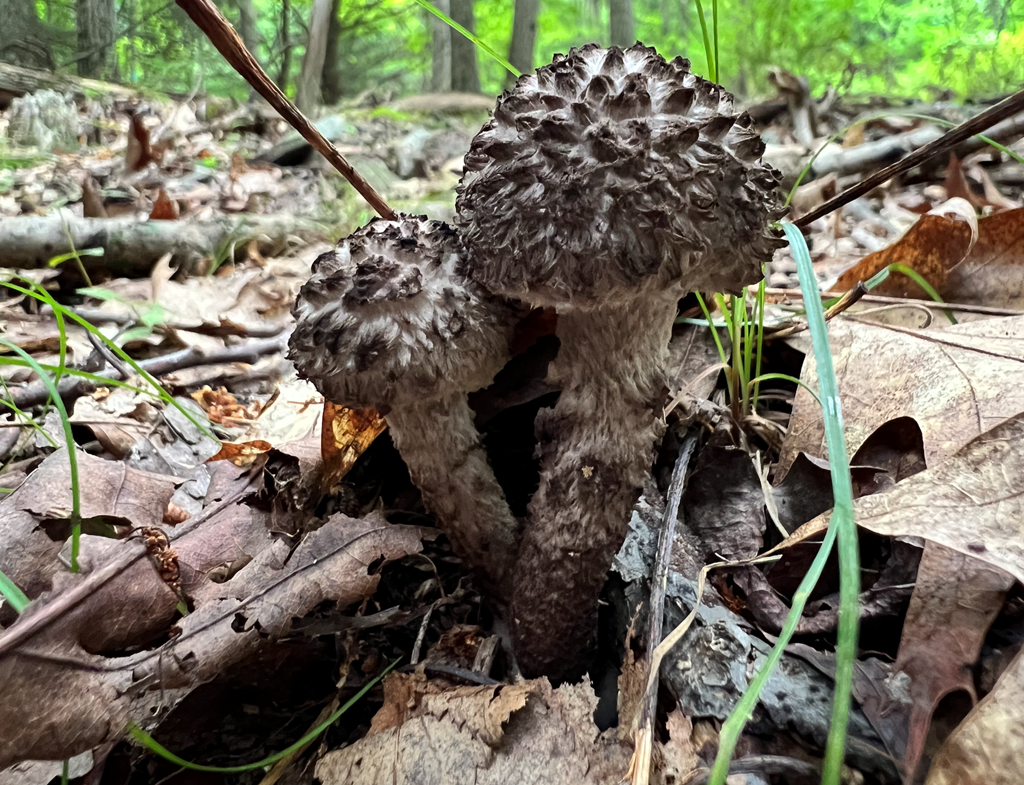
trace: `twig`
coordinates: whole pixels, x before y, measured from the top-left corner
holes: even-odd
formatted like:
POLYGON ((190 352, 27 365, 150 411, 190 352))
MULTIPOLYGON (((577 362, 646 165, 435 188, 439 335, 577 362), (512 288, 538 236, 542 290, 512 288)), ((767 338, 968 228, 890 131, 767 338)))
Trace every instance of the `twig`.
POLYGON ((669 488, 656 558, 653 569, 649 610, 648 637, 644 663, 648 675, 647 686, 641 702, 635 737, 634 763, 630 766, 633 774, 633 785, 648 785, 651 757, 653 746, 653 729, 657 706, 657 683, 654 653, 661 641, 663 631, 664 605, 670 560, 674 538, 675 528, 689 464, 698 440, 697 434, 689 434, 684 440, 676 460, 669 488))
MULTIPOLYGON (((868 290, 863 282, 858 282, 854 287, 840 297, 838 301, 825 311, 824 316, 826 322, 845 311, 860 300, 867 294, 868 290)), ((780 329, 772 331, 766 329, 762 339, 766 341, 789 336, 808 329, 808 323, 804 321, 794 323, 780 329)))
MULTIPOLYGON (((253 338, 270 338, 281 334, 285 328, 285 324, 252 326, 240 325, 229 322, 214 324, 205 322, 194 326, 177 322, 161 322, 153 327, 158 331, 162 329, 186 332, 216 337, 235 336, 253 338)), ((104 311, 98 308, 73 308, 72 313, 93 324, 137 325, 141 323, 137 315, 130 313, 113 313, 104 311)), ((40 309, 40 315, 52 316, 54 310, 47 304, 40 309)))
MULTIPOLYGON (((947 310, 995 316, 1019 316, 1021 311, 1012 309, 970 304, 959 304, 951 302, 936 302, 911 298, 900 298, 868 294, 859 299, 864 303, 877 303, 883 305, 896 305, 920 307, 930 310, 947 310)), ((803 293, 798 289, 766 288, 766 301, 773 304, 786 304, 788 300, 797 299, 803 300, 803 293)), ((821 300, 830 299, 840 295, 834 292, 820 292, 821 300)))
MULTIPOLYGON (((193 347, 159 357, 144 360, 138 363, 141 368, 155 377, 194 367, 238 362, 255 363, 262 356, 284 351, 287 345, 288 333, 278 337, 266 339, 257 339, 207 353, 198 348, 193 347)), ((38 380, 14 392, 10 399, 21 409, 41 404, 49 398, 47 388, 38 380)), ((92 381, 66 374, 57 387, 63 400, 78 397, 96 389, 98 385, 92 381)), ((116 380, 125 379, 113 367, 107 367, 99 375, 116 380)))
POLYGON ((338 170, 379 215, 393 221, 397 216, 375 189, 353 168, 332 143, 323 136, 284 94, 281 90, 267 75, 259 64, 247 49, 236 31, 211 0, 176 0, 178 6, 182 8, 205 34, 230 65, 294 128, 333 166, 338 170))
POLYGON ((796 226, 803 228, 840 207, 851 202, 897 175, 923 163, 933 157, 948 151, 967 139, 986 130, 997 123, 1013 116, 1024 110, 1024 90, 1021 90, 987 110, 952 129, 941 137, 917 149, 901 160, 879 170, 862 181, 832 198, 819 207, 793 221, 796 226))

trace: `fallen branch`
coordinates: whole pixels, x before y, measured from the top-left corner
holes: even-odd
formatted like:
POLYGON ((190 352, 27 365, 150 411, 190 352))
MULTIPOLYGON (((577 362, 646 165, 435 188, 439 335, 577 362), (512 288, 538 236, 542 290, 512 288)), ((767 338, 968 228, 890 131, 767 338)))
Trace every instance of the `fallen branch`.
MULTIPOLYGON (((254 364, 262 356, 282 352, 286 349, 290 331, 274 338, 259 339, 209 352, 193 347, 159 357, 144 360, 138 363, 148 374, 158 377, 177 371, 201 366, 241 362, 254 364)), ((11 399, 20 409, 44 403, 48 397, 48 389, 39 380, 13 392, 11 399)), ((79 397, 95 390, 99 385, 89 380, 73 376, 64 376, 58 386, 61 398, 66 400, 79 397)), ((98 375, 122 382, 125 378, 114 368, 108 365, 98 375)))
POLYGON ((858 198, 897 175, 923 163, 954 148, 976 134, 982 133, 998 123, 1007 120, 1024 111, 1024 90, 1021 90, 982 113, 966 121, 937 139, 919 148, 901 160, 878 171, 856 185, 844 191, 818 208, 792 222, 799 227, 805 227, 822 217, 858 198))
POLYGON ((141 94, 137 91, 123 86, 101 81, 31 69, 0 62, 0 108, 6 108, 11 97, 16 97, 44 89, 48 89, 63 93, 71 92, 77 97, 85 98, 89 96, 106 95, 121 99, 130 99, 141 94))
POLYGON ((379 215, 388 220, 395 220, 397 216, 375 189, 354 169, 332 143, 323 136, 284 94, 281 90, 267 75, 259 64, 247 49, 236 31, 211 0, 176 0, 178 5, 187 13, 229 63, 250 85, 258 93, 330 163, 335 167, 379 215))
POLYGON ((240 248, 245 240, 256 238, 261 244, 261 252, 272 253, 280 249, 287 237, 296 236, 306 241, 325 239, 329 233, 324 226, 310 220, 288 216, 227 216, 207 223, 185 219, 172 221, 140 221, 135 218, 79 218, 64 214, 44 217, 32 216, 6 218, 0 224, 0 265, 16 268, 45 268, 54 257, 72 252, 72 243, 75 249, 103 248, 103 256, 82 256, 82 262, 88 268, 103 268, 119 275, 130 276, 148 275, 155 263, 166 254, 172 254, 172 263, 189 272, 203 259, 213 257, 219 248, 234 239, 240 248))
MULTIPOLYGON (((154 327, 155 331, 171 331, 188 332, 215 337, 268 338, 280 335, 285 329, 284 325, 262 325, 250 326, 235 324, 224 319, 216 323, 204 322, 200 324, 189 324, 171 321, 160 323, 154 327)), ((94 325, 101 324, 114 324, 122 326, 134 326, 141 323, 139 317, 132 313, 113 313, 94 308, 75 308, 71 311, 77 316, 94 325)), ((52 316, 54 310, 48 305, 40 308, 40 313, 45 316, 52 316)))

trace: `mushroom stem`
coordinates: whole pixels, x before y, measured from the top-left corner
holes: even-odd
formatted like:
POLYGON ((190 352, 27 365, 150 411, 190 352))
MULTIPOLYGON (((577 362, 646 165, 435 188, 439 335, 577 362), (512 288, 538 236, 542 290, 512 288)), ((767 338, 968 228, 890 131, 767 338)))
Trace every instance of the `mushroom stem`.
POLYGON ((516 655, 524 676, 544 674, 556 679, 575 678, 586 668, 585 657, 596 632, 599 595, 614 556, 624 539, 631 513, 653 461, 655 445, 663 429, 664 378, 669 342, 678 302, 676 293, 658 292, 629 303, 588 311, 574 310, 559 314, 557 332, 561 345, 549 373, 563 388, 555 407, 540 412, 535 423, 541 466, 540 486, 529 504, 530 520, 515 569, 513 603, 516 655))
POLYGON ((407 466, 412 480, 420 490, 426 507, 434 514, 458 556, 481 572, 488 591, 506 603, 512 594, 510 577, 518 541, 518 523, 511 513, 490 465, 465 394, 454 393, 443 397, 424 400, 394 408, 386 417, 394 442, 407 466))

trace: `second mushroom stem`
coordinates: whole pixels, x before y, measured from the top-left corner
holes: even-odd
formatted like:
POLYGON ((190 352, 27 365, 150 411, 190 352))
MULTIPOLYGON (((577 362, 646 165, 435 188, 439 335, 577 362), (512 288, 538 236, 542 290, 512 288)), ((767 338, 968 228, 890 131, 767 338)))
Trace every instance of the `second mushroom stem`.
POLYGON ((490 591, 506 603, 511 597, 511 576, 518 540, 518 524, 511 512, 490 465, 465 394, 459 393, 445 397, 425 400, 410 406, 397 407, 386 416, 394 442, 407 466, 412 480, 421 490, 425 506, 434 513, 451 541, 453 550, 468 563, 479 567, 490 591))
POLYGON ((597 626, 598 598, 612 560, 623 541, 630 516, 653 460, 655 445, 663 429, 664 369, 678 300, 670 296, 653 299, 649 294, 643 301, 598 310, 563 313, 558 316, 557 335, 561 344, 549 375, 563 387, 554 409, 541 410, 535 422, 541 463, 540 485, 530 504, 530 522, 524 537, 515 571, 513 605, 517 661, 525 676, 545 674, 555 678, 574 678, 583 672, 597 626))

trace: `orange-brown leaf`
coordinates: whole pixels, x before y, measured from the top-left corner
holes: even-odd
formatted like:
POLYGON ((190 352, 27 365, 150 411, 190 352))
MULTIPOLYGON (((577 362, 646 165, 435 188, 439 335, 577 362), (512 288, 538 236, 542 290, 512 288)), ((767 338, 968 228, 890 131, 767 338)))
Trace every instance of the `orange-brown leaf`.
POLYGON ((152 208, 149 218, 151 220, 175 220, 179 217, 178 204, 170 199, 168 195, 164 189, 160 189, 158 197, 152 208))
POLYGON ((978 241, 963 262, 951 271, 945 288, 940 291, 946 300, 953 302, 1013 308, 1024 311, 1024 207, 985 217, 978 222, 978 241))
POLYGON ((271 450, 273 446, 268 442, 261 440, 255 440, 250 442, 238 443, 223 442, 221 448, 215 455, 209 458, 207 462, 226 460, 237 466, 242 467, 250 466, 259 458, 271 450))
POLYGON ((322 487, 325 492, 340 480, 351 468, 359 457, 386 427, 386 421, 374 409, 353 409, 326 402, 324 406, 323 422, 321 432, 321 448, 323 463, 322 487))
MULTIPOLYGON (((898 241, 888 247, 867 256, 840 276, 834 287, 837 291, 847 291, 859 282, 866 281, 891 264, 900 263, 915 270, 932 286, 941 292, 945 288, 949 271, 967 256, 976 241, 978 224, 973 207, 965 199, 950 199, 919 219, 898 241)), ((927 294, 915 283, 905 275, 894 273, 874 289, 874 293, 889 296, 929 299, 927 294)))

